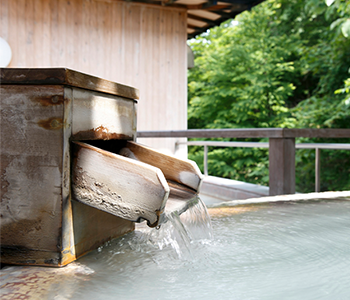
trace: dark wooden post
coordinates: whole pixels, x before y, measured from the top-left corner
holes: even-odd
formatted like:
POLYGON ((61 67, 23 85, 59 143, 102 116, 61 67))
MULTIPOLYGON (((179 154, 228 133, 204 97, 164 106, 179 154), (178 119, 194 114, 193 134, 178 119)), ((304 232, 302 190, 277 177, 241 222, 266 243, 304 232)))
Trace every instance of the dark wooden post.
POLYGON ((269 141, 269 195, 273 196, 274 195, 291 194, 295 194, 295 138, 270 138, 269 141))

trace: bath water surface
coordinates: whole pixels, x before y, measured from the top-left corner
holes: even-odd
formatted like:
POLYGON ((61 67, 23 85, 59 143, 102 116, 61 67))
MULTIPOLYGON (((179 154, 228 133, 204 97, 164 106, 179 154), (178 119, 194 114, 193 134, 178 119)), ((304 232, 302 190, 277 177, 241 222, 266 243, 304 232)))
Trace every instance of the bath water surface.
POLYGON ((174 215, 159 230, 151 229, 141 226, 134 232, 114 241, 80 259, 78 264, 87 270, 87 274, 70 283, 70 299, 241 299, 299 299, 350 299, 350 200, 329 200, 325 201, 292 202, 217 209, 211 209, 212 232, 207 216, 202 214, 201 204, 188 212, 180 216, 174 215))

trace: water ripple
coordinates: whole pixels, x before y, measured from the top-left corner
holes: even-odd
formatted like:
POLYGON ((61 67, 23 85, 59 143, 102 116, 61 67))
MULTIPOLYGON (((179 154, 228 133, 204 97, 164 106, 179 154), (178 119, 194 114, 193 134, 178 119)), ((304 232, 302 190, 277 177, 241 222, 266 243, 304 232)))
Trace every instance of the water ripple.
MULTIPOLYGON (((215 299, 237 299, 241 300, 254 299, 260 300, 287 299, 303 300, 316 299, 344 300, 350 297, 350 201, 333 201, 311 201, 299 203, 288 203, 259 206, 247 209, 223 210, 212 218, 213 233, 208 235, 206 225, 202 225, 199 217, 183 218, 182 223, 194 229, 191 231, 187 228, 175 238, 170 227, 160 231, 145 232, 141 230, 130 234, 107 245, 96 252, 82 258, 79 262, 94 270, 89 281, 81 283, 71 299, 215 299)), ((174 215, 175 223, 179 221, 174 215)))

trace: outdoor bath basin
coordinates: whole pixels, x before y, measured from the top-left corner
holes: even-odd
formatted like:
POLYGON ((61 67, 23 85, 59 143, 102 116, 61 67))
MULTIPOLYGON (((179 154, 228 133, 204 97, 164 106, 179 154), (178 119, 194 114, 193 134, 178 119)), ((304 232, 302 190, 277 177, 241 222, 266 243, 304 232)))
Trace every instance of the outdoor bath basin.
POLYGON ((347 299, 350 292, 349 284, 350 274, 349 231, 350 192, 262 198, 240 201, 218 205, 209 209, 212 224, 213 236, 208 235, 207 220, 200 206, 194 206, 180 216, 181 222, 174 216, 158 230, 139 224, 135 231, 113 241, 81 258, 77 261, 61 269, 34 267, 6 267, 2 272, 3 299, 8 299, 17 292, 28 292, 29 298, 52 299, 59 297, 69 299, 260 299, 347 299))

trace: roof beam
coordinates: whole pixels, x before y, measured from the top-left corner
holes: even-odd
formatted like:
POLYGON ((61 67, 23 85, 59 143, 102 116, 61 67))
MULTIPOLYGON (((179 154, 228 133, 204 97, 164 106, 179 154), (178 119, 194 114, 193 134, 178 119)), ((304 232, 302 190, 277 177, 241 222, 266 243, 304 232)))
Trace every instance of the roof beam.
POLYGON ((206 19, 208 18, 201 17, 188 13, 188 15, 187 15, 189 19, 191 19, 204 22, 208 24, 208 25, 215 26, 217 25, 214 20, 206 19))

